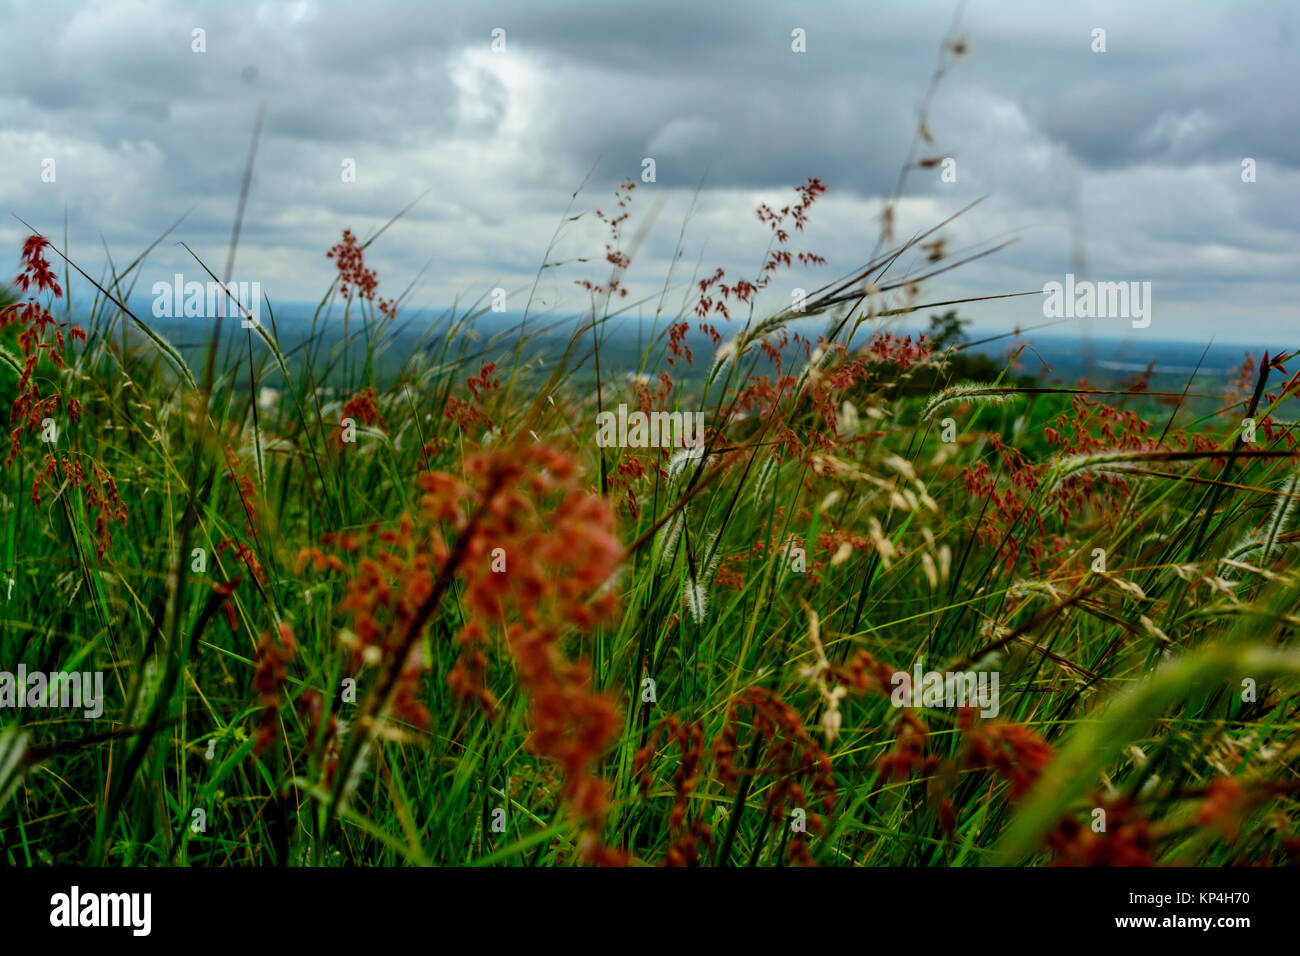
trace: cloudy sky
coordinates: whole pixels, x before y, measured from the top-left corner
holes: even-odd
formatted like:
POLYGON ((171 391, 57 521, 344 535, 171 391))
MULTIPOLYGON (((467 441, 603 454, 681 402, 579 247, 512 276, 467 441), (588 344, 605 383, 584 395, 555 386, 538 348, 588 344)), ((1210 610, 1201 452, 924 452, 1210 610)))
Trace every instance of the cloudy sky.
MULTIPOLYGON (((827 257, 825 268, 779 275, 763 304, 786 306, 792 287, 816 288, 867 261, 879 236, 881 200, 896 187, 922 100, 956 11, 954 2, 622 2, 587 0, 242 3, 86 2, 0 1, 0 168, 0 262, 16 266, 24 219, 62 245, 65 214, 72 257, 94 276, 105 268, 104 242, 120 266, 188 212, 175 235, 221 273, 255 117, 264 101, 266 116, 234 278, 259 281, 273 302, 316 301, 333 278, 325 253, 346 227, 366 238, 421 194, 428 194, 367 251, 384 295, 396 295, 419 276, 410 307, 436 309, 504 287, 517 310, 545 257, 565 264, 545 271, 539 292, 542 310, 581 310, 587 302, 574 280, 600 280, 605 229, 595 218, 624 178, 638 180, 626 237, 655 217, 624 281, 652 315, 668 278, 667 312, 678 309, 692 272, 723 266, 731 277, 755 277, 770 235, 752 213, 757 203, 786 204, 793 186, 815 175, 829 188, 793 245, 827 257), (654 158, 656 182, 640 183, 644 158, 654 158), (804 31, 806 52, 793 51, 793 30, 804 31), (346 161, 355 161, 355 182, 343 181, 346 161)), ((1152 282, 1151 327, 1135 331, 1126 319, 1093 320, 1092 333, 1300 347, 1300 134, 1295 51, 1300 42, 1300 6, 1287 2, 969 0, 960 17, 967 51, 940 82, 929 116, 935 142, 921 153, 955 159, 955 182, 942 182, 940 167, 911 172, 898 213, 900 236, 931 225, 982 195, 988 198, 944 231, 951 251, 1014 238, 1011 248, 925 283, 926 301, 1038 289, 1074 270, 1088 280, 1152 282), (1243 182, 1243 160, 1253 160, 1255 182, 1243 182)), ((1040 296, 963 307, 978 329, 993 332, 1044 322, 1040 296)), ((179 271, 201 278, 185 251, 168 240, 150 257, 142 287, 179 271)))

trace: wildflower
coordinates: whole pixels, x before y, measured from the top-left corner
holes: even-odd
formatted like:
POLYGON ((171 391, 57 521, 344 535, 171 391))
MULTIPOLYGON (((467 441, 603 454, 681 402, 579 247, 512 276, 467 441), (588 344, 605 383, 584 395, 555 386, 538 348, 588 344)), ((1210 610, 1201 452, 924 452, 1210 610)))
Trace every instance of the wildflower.
POLYGON ((327 258, 334 259, 340 274, 339 279, 340 294, 347 299, 351 287, 356 287, 362 298, 372 297, 376 283, 375 272, 364 267, 364 254, 350 229, 344 229, 342 240, 327 253, 327 258))
POLYGON ((338 713, 332 713, 325 717, 325 699, 315 688, 304 691, 301 701, 301 710, 305 711, 307 728, 306 739, 314 743, 319 741, 319 749, 322 779, 327 787, 332 785, 341 755, 340 741, 346 730, 346 723, 339 718, 338 713))
POLYGON ((481 368, 478 377, 471 377, 466 381, 471 397, 467 400, 459 399, 454 396, 448 398, 444 412, 445 417, 457 423, 462 430, 467 430, 477 424, 482 424, 490 431, 496 427, 494 421, 482 408, 485 394, 500 388, 500 382, 492 377, 496 369, 495 363, 485 363, 481 368))
MULTIPOLYGON (((342 411, 342 418, 349 418, 366 425, 371 425, 377 422, 387 430, 387 425, 378 409, 377 393, 371 385, 344 403, 342 411)), ((345 433, 341 425, 335 436, 335 443, 341 450, 344 446, 345 433)))
POLYGON ((254 523, 257 513, 255 503, 256 490, 251 479, 241 471, 239 463, 231 446, 228 443, 225 447, 225 456, 231 480, 235 486, 244 512, 246 530, 251 538, 254 534, 254 523))
POLYGON ((1126 801, 1118 801, 1102 808, 1106 814, 1107 827, 1103 833, 1096 833, 1067 816, 1054 829, 1048 839, 1048 847, 1054 851, 1056 864, 1080 866, 1153 866, 1155 862, 1152 856, 1154 845, 1150 821, 1137 813, 1135 808, 1126 801))
MULTIPOLYGON (((54 417, 62 405, 75 423, 81 415, 81 405, 73 398, 64 399, 58 394, 42 395, 36 373, 42 356, 47 357, 58 368, 64 367, 67 339, 86 341, 85 331, 68 323, 57 323, 38 298, 42 293, 61 298, 62 291, 43 253, 49 242, 40 236, 30 236, 25 240, 22 254, 24 267, 14 284, 30 298, 0 311, 0 330, 14 323, 22 326, 18 342, 24 361, 10 415, 10 449, 5 465, 13 463, 25 432, 41 430, 45 419, 54 417)), ((48 453, 33 482, 30 496, 34 504, 40 504, 42 486, 48 481, 57 485, 59 477, 72 487, 82 488, 87 509, 95 514, 93 534, 97 556, 102 559, 112 540, 111 525, 115 522, 127 525, 127 509, 120 495, 115 477, 99 461, 91 461, 88 473, 76 459, 66 455, 59 459, 48 453)))
MULTIPOLYGON (((558 766, 562 775, 560 795, 583 832, 579 844, 587 862, 619 863, 620 856, 602 845, 598 837, 607 806, 607 791, 597 763, 623 726, 612 698, 592 690, 588 664, 564 656, 560 641, 571 630, 585 631, 612 618, 617 596, 604 586, 622 563, 622 548, 613 532, 613 514, 603 501, 585 489, 575 462, 563 452, 540 443, 522 443, 471 454, 464 462, 465 481, 440 472, 420 472, 415 479, 420 492, 418 513, 404 516, 395 528, 373 529, 351 541, 331 537, 361 554, 338 609, 349 617, 354 670, 377 665, 393 694, 387 705, 393 715, 423 728, 431 723, 418 686, 427 666, 418 648, 419 636, 454 574, 462 580, 461 596, 470 615, 454 639, 460 654, 446 681, 462 702, 476 701, 492 714, 496 701, 487 684, 491 634, 500 632, 528 700, 529 749, 558 766), (506 571, 494 570, 494 551, 507 555, 506 571)), ((302 552, 299 562, 347 569, 317 549, 302 552)))
MULTIPOLYGON (((48 293, 54 298, 62 298, 62 291, 43 253, 49 241, 36 234, 25 239, 22 253, 23 269, 14 281, 18 289, 29 296, 28 301, 16 303, 0 311, 0 329, 16 324, 21 327, 18 342, 23 361, 15 399, 10 412, 10 449, 5 465, 12 464, 25 431, 39 431, 44 420, 53 417, 64 403, 59 394, 42 395, 36 377, 37 368, 43 354, 58 368, 64 367, 65 329, 70 338, 85 342, 85 332, 78 327, 56 322, 47 308, 40 303, 39 296, 48 293), (46 335, 53 328, 52 338, 46 335)), ((79 417, 81 409, 77 400, 69 398, 65 407, 74 423, 79 417)))
MULTIPOLYGON (((716 347, 722 340, 721 333, 705 320, 712 314, 729 321, 731 317, 729 302, 751 305, 757 292, 767 287, 780 268, 792 268, 796 261, 805 266, 820 265, 827 262, 821 255, 805 251, 795 253, 786 248, 791 236, 789 227, 801 232, 808 221, 808 211, 826 189, 819 179, 811 178, 795 189, 798 200, 776 212, 764 202, 755 210, 759 221, 769 225, 774 241, 757 281, 739 280, 732 284, 725 283, 725 271, 719 267, 708 277, 698 280, 698 297, 694 311, 701 331, 709 336, 716 347)), ((782 323, 785 318, 777 318, 767 328, 761 325, 729 343, 715 354, 714 368, 731 357, 743 354, 746 344, 762 339, 768 330, 782 323)), ((690 323, 680 322, 669 325, 669 364, 684 354, 688 362, 692 361, 690 349, 684 344, 690 323)))
POLYGON ((1244 785, 1237 777, 1216 777, 1207 788, 1206 795, 1197 811, 1197 821, 1203 826, 1212 826, 1220 830, 1228 841, 1234 841, 1240 829, 1245 812, 1249 805, 1244 785))
POLYGON ((257 693, 262 705, 254 751, 259 754, 274 739, 279 710, 279 695, 287 680, 287 665, 294 657, 296 649, 291 628, 283 622, 279 628, 279 640, 274 642, 269 633, 263 633, 256 654, 257 667, 253 679, 253 688, 257 693))
POLYGON ((265 572, 257 558, 256 553, 247 545, 231 537, 224 537, 218 542, 217 549, 218 554, 224 553, 228 549, 232 551, 237 559, 244 565, 258 582, 265 583, 265 572))
MULTIPOLYGON (((765 743, 753 773, 761 777, 772 777, 764 810, 771 825, 783 818, 786 806, 804 806, 809 798, 819 799, 825 814, 831 814, 835 806, 836 787, 830 759, 808 732, 795 710, 779 696, 768 689, 755 687, 744 692, 732 701, 724 731, 715 742, 714 751, 719 778, 729 785, 734 785, 739 775, 734 763, 742 709, 750 711, 755 738, 765 743)), ((793 861, 805 864, 812 863, 801 838, 791 842, 788 852, 793 861)), ((814 830, 821 830, 825 823, 819 815, 809 814, 809 825, 814 830)))
POLYGON ((636 185, 632 180, 624 180, 616 190, 617 208, 624 211, 609 217, 601 210, 596 210, 595 215, 598 221, 605 223, 610 229, 610 239, 606 241, 604 258, 614 269, 608 284, 603 286, 588 280, 574 280, 576 284, 590 292, 595 296, 605 294, 612 296, 627 297, 628 289, 623 286, 619 277, 630 265, 630 257, 621 250, 621 226, 629 217, 630 213, 626 211, 631 201, 636 185))
POLYGON ((929 733, 924 724, 909 711, 903 710, 898 724, 894 747, 878 760, 877 769, 887 779, 906 779, 916 772, 928 772, 938 760, 924 755, 929 733))
POLYGON ((1031 729, 1023 725, 1009 722, 978 722, 968 713, 962 712, 960 724, 967 738, 965 760, 968 767, 977 768, 990 767, 1010 782, 1010 796, 1015 799, 1031 789, 1055 755, 1053 749, 1031 729))
POLYGON ((672 780, 674 801, 669 821, 670 829, 679 833, 678 837, 665 854, 664 865, 672 867, 698 865, 698 849, 701 844, 709 846, 712 840, 711 827, 699 818, 683 828, 690 797, 696 786, 708 748, 704 742, 703 729, 699 723, 683 721, 670 715, 663 724, 655 728, 644 747, 640 748, 634 756, 634 777, 640 777, 642 794, 648 791, 650 780, 648 769, 650 761, 657 749, 661 733, 666 730, 670 741, 681 751, 681 761, 672 780))

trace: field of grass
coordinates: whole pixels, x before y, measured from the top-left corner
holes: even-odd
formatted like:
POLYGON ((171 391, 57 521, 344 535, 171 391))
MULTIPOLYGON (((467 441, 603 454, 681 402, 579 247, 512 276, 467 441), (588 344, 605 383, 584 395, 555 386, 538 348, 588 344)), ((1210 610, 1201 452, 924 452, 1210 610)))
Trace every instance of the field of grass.
MULTIPOLYGON (((488 341, 471 333, 488 304, 457 312, 418 349, 391 347, 403 300, 381 298, 364 258, 381 249, 345 235, 326 264, 336 271, 307 342, 280 342, 270 301, 256 330, 205 319, 215 343, 193 367, 124 305, 147 259, 95 280, 35 237, 24 246, 17 302, 3 314, 3 386, 12 439, 0 515, 0 671, 103 673, 103 715, 32 705, 0 676, 0 842, 9 865, 695 865, 1282 864, 1296 860, 1298 602, 1295 439, 1277 416, 1297 387, 1288 355, 1267 358, 1217 401, 1115 388, 1032 387, 1004 370, 972 383, 958 328, 937 319, 938 339, 920 342, 890 333, 891 318, 926 309, 924 274, 958 264, 930 234, 895 243, 887 219, 880 250, 843 281, 810 295, 806 314, 756 312, 759 291, 790 265, 821 184, 810 179, 783 210, 759 210, 772 254, 750 282, 719 274, 664 277, 691 290, 681 307, 625 299, 620 220, 610 220, 609 281, 585 286, 593 307, 561 351, 540 352, 538 319, 488 341), (602 414, 703 413, 701 440, 667 448, 598 440, 602 414), (606 323, 629 314, 647 315, 637 374, 600 360, 606 323), (957 673, 993 694, 973 707, 945 697, 957 673), (93 301, 84 312, 65 308, 71 287, 93 301), (820 335, 794 321, 823 316, 820 335)), ((634 208, 630 183, 619 190, 620 211, 634 208)))

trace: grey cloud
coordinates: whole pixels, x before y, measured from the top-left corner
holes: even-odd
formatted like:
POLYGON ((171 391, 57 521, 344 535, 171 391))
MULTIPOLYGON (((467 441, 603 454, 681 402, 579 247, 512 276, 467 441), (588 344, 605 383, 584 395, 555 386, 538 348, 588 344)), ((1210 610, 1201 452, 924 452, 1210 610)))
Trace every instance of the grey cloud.
MULTIPOLYGON (((367 235, 427 188, 432 191, 371 250, 382 279, 402 287, 432 257, 420 294, 437 307, 489 284, 530 282, 575 188, 587 183, 558 242, 558 257, 600 257, 604 233, 589 220, 622 178, 638 178, 645 156, 656 159, 658 181, 637 191, 634 216, 665 195, 663 216, 627 279, 642 294, 661 286, 696 186, 704 183, 682 256, 751 273, 768 239, 752 210, 761 196, 782 203, 793 185, 818 175, 829 187, 805 239, 833 265, 797 280, 818 284, 856 264, 873 246, 880 197, 893 189, 952 9, 944 4, 697 2, 414 2, 0 3, 6 33, 0 39, 0 202, 55 236, 67 211, 74 248, 96 273, 101 231, 119 259, 135 254, 191 206, 179 236, 212 262, 224 251, 257 103, 269 104, 240 261, 290 299, 315 299, 330 278, 324 254, 345 226, 367 235), (60 163, 57 185, 40 182, 40 163, 48 154, 60 163), (189 50, 194 27, 206 29, 208 53, 189 50), (507 53, 488 51, 495 27, 506 29, 507 53), (808 53, 789 50, 794 27, 806 30, 808 53), (339 179, 343 159, 358 163, 356 184, 339 179)), ((935 281, 935 295, 984 294, 1037 287, 1071 267, 1073 230, 1080 230, 1089 269, 1156 281, 1187 335, 1222 329, 1246 335, 1262 321, 1300 333, 1290 285, 1300 258, 1294 217, 1300 182, 1293 58, 1300 13, 1283 1, 1214 5, 1119 0, 1062 5, 1014 0, 971 0, 963 21, 971 52, 944 78, 932 107, 933 154, 957 159, 958 182, 944 183, 933 169, 909 176, 899 233, 924 226, 983 194, 991 198, 948 231, 960 244, 1005 234, 1022 240, 995 258, 935 281), (1105 55, 1088 48, 1094 27, 1108 31, 1105 55), (1242 158, 1258 162, 1258 182, 1241 182, 1242 158)), ((1024 320, 1025 300, 972 313, 989 324, 1024 320)), ((151 260, 160 272, 186 265, 184 251, 165 243, 151 260)), ((591 266, 547 277, 559 297, 591 266)), ((8 218, 0 233, 15 255, 22 228, 8 218)))

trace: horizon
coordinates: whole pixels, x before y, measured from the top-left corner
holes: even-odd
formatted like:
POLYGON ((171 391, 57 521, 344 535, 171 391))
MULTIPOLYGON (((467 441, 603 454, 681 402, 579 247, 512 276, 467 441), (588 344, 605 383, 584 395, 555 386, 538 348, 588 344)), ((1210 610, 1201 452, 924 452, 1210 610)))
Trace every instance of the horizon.
MULTIPOLYGON (((1270 343, 1261 340, 1229 339, 1218 333, 1179 338, 1149 336, 1149 330, 1130 329, 1124 320, 1117 321, 1113 331, 1108 331, 1105 323, 1111 320, 1093 319, 1094 327, 1084 328, 1081 320, 1061 320, 1057 323, 1035 327, 987 326, 978 324, 958 307, 959 318, 972 321, 964 328, 967 339, 1003 338, 1024 341, 1048 339, 1065 343, 1090 343, 1127 346, 1240 348, 1260 352, 1270 348, 1270 343), (1078 323, 1073 332, 1064 325, 1068 322, 1078 323)), ((427 327, 441 322, 454 312, 460 318, 473 311, 465 306, 430 304, 401 311, 397 320, 400 325, 416 321, 416 317, 423 316, 427 327)), ((943 314, 951 306, 917 310, 916 317, 906 317, 888 330, 900 335, 915 336, 926 333, 931 315, 943 314)), ((282 318, 296 320, 312 316, 321 302, 284 300, 270 303, 277 321, 282 318)), ((152 298, 137 295, 125 301, 135 315, 146 321, 212 323, 209 317, 169 317, 157 319, 150 310, 152 298)), ((658 321, 662 327, 672 316, 622 314, 612 316, 605 321, 609 327, 619 329, 630 323, 641 323, 648 328, 658 321)), ((576 322, 589 320, 591 315, 573 312, 560 314, 549 310, 527 313, 528 322, 576 322)), ((474 318, 508 329, 526 314, 521 310, 488 311, 474 318)), ((825 324, 825 314, 790 321, 789 326, 814 328, 825 324)), ((336 302, 331 316, 329 304, 321 310, 321 322, 342 322, 342 305, 336 302)), ((735 317, 729 322, 717 323, 725 338, 728 331, 738 331, 744 321, 735 317)))

